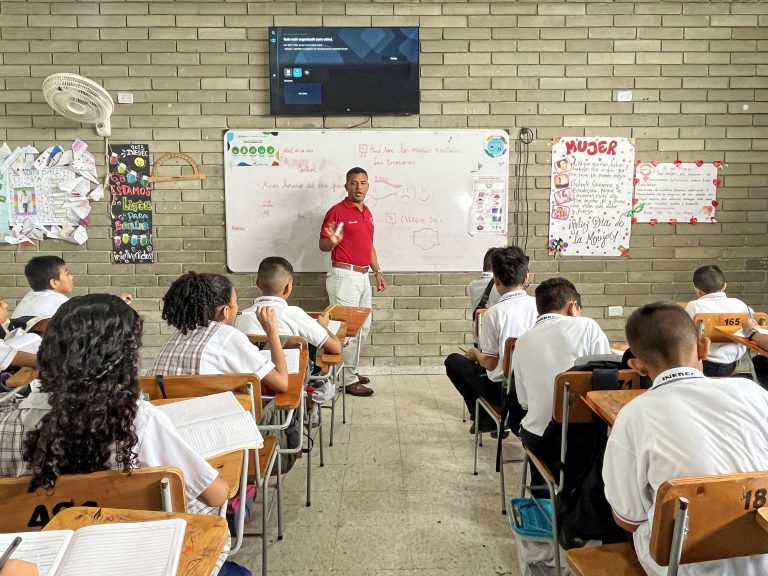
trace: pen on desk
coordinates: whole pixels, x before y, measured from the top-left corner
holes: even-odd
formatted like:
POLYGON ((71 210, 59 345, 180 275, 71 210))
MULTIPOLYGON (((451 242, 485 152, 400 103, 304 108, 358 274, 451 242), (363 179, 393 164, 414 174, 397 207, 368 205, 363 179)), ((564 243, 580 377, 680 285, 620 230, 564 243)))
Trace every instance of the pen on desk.
POLYGON ((11 556, 21 543, 23 538, 17 536, 10 544, 0 558, 0 569, 2 569, 11 556))

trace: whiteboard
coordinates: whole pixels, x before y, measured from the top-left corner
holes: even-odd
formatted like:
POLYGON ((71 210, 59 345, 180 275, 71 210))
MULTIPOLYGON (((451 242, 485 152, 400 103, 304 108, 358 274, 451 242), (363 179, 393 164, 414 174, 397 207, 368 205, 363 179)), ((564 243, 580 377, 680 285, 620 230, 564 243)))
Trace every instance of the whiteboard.
POLYGON ((234 272, 255 272, 262 258, 275 255, 286 257, 298 272, 320 272, 330 268, 330 256, 318 249, 319 232, 325 214, 331 206, 345 198, 345 173, 358 165, 368 172, 370 187, 365 203, 373 213, 375 230, 374 243, 380 264, 385 271, 467 271, 480 269, 485 251, 492 246, 506 245, 509 165, 508 134, 501 130, 429 130, 412 129, 406 130, 229 130, 224 138, 227 265, 234 272))

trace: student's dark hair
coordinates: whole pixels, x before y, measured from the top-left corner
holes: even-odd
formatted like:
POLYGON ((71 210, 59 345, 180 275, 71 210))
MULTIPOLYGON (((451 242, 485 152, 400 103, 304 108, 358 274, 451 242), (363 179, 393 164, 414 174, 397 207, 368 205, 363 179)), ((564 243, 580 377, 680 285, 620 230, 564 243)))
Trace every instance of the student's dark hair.
POLYGON ((291 280, 293 276, 293 267, 287 259, 277 256, 272 256, 262 260, 259 266, 257 274, 257 285, 266 295, 273 295, 281 291, 287 282, 291 280))
POLYGON ((542 314, 559 311, 569 302, 575 300, 580 307, 581 305, 581 296, 572 282, 562 277, 558 277, 545 280, 536 288, 535 293, 536 304, 538 313, 542 314))
POLYGON ((184 334, 199 327, 206 327, 215 319, 217 307, 228 304, 231 298, 233 287, 229 279, 219 274, 215 274, 188 272, 177 279, 173 282, 163 298, 162 318, 184 334))
POLYGON ((346 177, 345 182, 348 182, 350 178, 352 175, 361 174, 366 176, 367 178, 368 174, 363 168, 359 167, 353 167, 346 173, 346 177))
POLYGON ((31 468, 30 492, 41 486, 51 490, 61 474, 88 473, 111 468, 113 460, 123 472, 135 467, 137 456, 135 449, 138 439, 133 428, 140 391, 138 372, 138 360, 143 324, 141 317, 119 297, 106 294, 90 294, 72 298, 63 304, 51 320, 45 332, 38 353, 40 388, 49 394, 50 411, 43 417, 38 428, 28 433, 24 443, 23 459, 31 468))
POLYGON ((483 263, 483 272, 492 271, 492 256, 496 248, 491 246, 486 252, 484 256, 483 263))
POLYGON ((691 318, 682 307, 673 302, 656 302, 643 306, 632 313, 626 324, 625 331, 630 348, 635 357, 654 366, 661 368, 678 367, 688 351, 697 344, 698 336, 697 330, 691 318))
POLYGON ((523 284, 528 270, 529 257, 524 253, 522 249, 516 246, 507 246, 493 249, 491 257, 492 270, 496 278, 505 286, 515 286, 523 284))
POLYGON ((725 278, 723 273, 717 265, 708 265, 697 268, 693 276, 693 283, 695 287, 707 294, 714 293, 722 290, 725 285, 725 278))
POLYGON ((33 257, 26 263, 24 271, 27 280, 30 286, 33 291, 42 291, 51 289, 50 280, 58 280, 60 276, 60 270, 61 266, 66 266, 66 262, 61 257, 50 255, 33 257))

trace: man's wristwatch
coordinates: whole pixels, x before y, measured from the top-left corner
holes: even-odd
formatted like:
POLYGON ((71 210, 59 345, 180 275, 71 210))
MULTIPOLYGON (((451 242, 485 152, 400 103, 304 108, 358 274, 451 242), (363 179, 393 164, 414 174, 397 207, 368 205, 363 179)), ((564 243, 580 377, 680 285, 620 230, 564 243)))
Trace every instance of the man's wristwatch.
POLYGON ((748 327, 743 329, 743 337, 746 339, 751 341, 753 339, 754 335, 758 333, 758 330, 754 328, 750 328, 748 327))
POLYGON ((381 270, 377 270, 379 271, 374 271, 374 275, 378 274, 382 274, 381 270))

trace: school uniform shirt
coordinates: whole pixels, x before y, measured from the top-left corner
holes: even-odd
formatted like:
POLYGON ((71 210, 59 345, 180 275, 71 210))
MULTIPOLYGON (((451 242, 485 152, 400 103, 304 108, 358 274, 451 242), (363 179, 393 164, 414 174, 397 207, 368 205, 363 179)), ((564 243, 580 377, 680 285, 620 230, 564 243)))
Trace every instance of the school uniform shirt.
POLYGON ((16 350, 1 340, 0 341, 0 370, 5 370, 11 363, 16 354, 16 350))
MULTIPOLYGON (((651 388, 620 411, 608 440, 603 467, 606 497, 616 514, 626 522, 639 526, 634 533, 634 544, 639 559, 649 575, 665 576, 668 570, 657 565, 650 557, 649 546, 657 490, 664 481, 677 478, 768 470, 768 393, 751 380, 736 378, 708 379, 698 370, 690 368, 676 368, 664 372, 655 379, 651 388)), ((768 554, 680 566, 681 576, 759 576, 768 574, 768 554)))
POLYGON ((329 335, 326 329, 322 327, 319 323, 298 306, 289 306, 285 299, 273 296, 264 296, 255 298, 254 305, 243 310, 241 314, 237 316, 235 327, 246 334, 266 334, 256 316, 256 309, 260 307, 272 307, 277 317, 278 323, 278 333, 283 335, 304 337, 308 343, 316 347, 321 347, 329 335))
POLYGON ((503 378, 503 367, 502 362, 506 340, 510 337, 519 337, 527 331, 534 325, 537 314, 535 299, 527 294, 524 290, 508 292, 501 296, 499 302, 488 310, 484 315, 478 342, 479 350, 485 355, 498 357, 499 361, 495 369, 486 371, 489 379, 495 382, 501 382, 503 378))
MULTIPOLYGON (((489 282, 493 280, 493 272, 483 272, 480 278, 473 281, 467 286, 467 293, 470 299, 471 309, 474 310, 478 305, 486 289, 489 282)), ((489 308, 498 303, 500 295, 495 285, 489 293, 489 297, 485 307, 489 308)))
POLYGON ((162 348, 152 368, 147 374, 152 375, 162 374, 167 375, 200 374, 204 375, 215 374, 254 373, 261 379, 274 369, 275 365, 260 354, 258 348, 249 341, 246 335, 232 326, 218 322, 212 322, 206 327, 199 327, 185 334, 177 330, 162 348))
MULTIPOLYGON (((723 292, 717 292, 706 294, 695 300, 689 302, 684 310, 693 318, 698 313, 748 313, 752 312, 751 308, 737 298, 730 298, 723 292)), ((707 360, 715 363, 728 364, 738 361, 746 351, 746 347, 737 343, 712 343, 707 360)))
POLYGON ((540 315, 532 329, 518 339, 512 358, 512 366, 518 400, 527 413, 520 424, 526 431, 541 437, 552 419, 553 405, 553 393, 555 377, 573 367, 577 358, 590 355, 611 353, 608 339, 599 326, 593 319, 585 317, 572 317, 554 313, 540 315))
POLYGON ((370 266, 374 232, 374 224, 371 212, 367 206, 363 205, 363 211, 359 210, 357 206, 346 197, 340 202, 330 208, 324 218, 320 233, 320 239, 328 239, 328 235, 325 231, 326 227, 333 226, 343 223, 342 240, 331 250, 331 261, 340 262, 362 267, 370 266))
MULTIPOLYGON (((168 417, 160 410, 149 402, 139 401, 136 415, 133 421, 138 442, 135 447, 139 465, 144 466, 175 466, 182 470, 188 500, 195 500, 218 477, 218 472, 204 459, 192 450, 181 437, 168 417)), ((37 428, 43 418, 50 410, 47 393, 39 392, 36 385, 27 398, 8 401, 0 405, 0 477, 15 477, 32 474, 27 465, 23 460, 23 443, 26 433, 37 428)), ((116 468, 118 464, 113 460, 110 467, 116 468)))
POLYGON ((42 291, 31 291, 27 293, 17 305, 11 316, 11 319, 21 318, 29 316, 34 317, 51 318, 55 314, 59 307, 69 299, 66 295, 50 290, 42 291))

